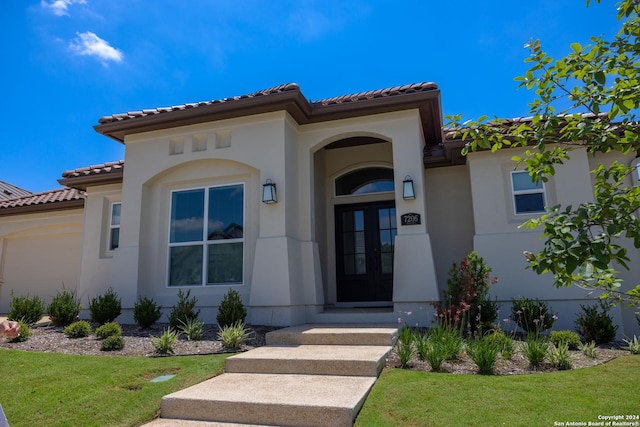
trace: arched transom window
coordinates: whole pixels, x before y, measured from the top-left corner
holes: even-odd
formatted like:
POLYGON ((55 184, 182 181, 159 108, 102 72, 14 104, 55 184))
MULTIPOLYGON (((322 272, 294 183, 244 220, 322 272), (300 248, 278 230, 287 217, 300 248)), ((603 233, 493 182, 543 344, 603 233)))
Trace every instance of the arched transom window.
POLYGON ((380 167, 370 167, 353 171, 345 174, 335 179, 335 196, 355 195, 386 192, 394 192, 393 169, 380 167))

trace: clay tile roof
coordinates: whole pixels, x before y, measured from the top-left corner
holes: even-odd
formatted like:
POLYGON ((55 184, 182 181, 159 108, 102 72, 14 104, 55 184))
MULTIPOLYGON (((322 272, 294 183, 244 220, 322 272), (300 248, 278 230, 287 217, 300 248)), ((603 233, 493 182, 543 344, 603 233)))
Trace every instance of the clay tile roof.
POLYGON ((31 195, 32 193, 26 190, 16 186, 0 180, 0 201, 14 198, 19 197, 31 195))
POLYGON ((323 106, 368 100, 378 98, 388 97, 421 92, 437 90, 438 88, 436 84, 432 82, 420 83, 400 86, 384 89, 370 91, 324 99, 315 102, 312 104, 318 104, 323 106))
POLYGON ((71 208, 83 207, 85 194, 75 189, 66 187, 64 188, 38 193, 6 200, 0 201, 0 215, 7 215, 26 212, 32 212, 48 210, 55 210, 71 208))
POLYGON ((63 185, 85 191, 88 185, 121 183, 123 178, 124 168, 124 159, 118 161, 110 162, 76 169, 63 172, 62 177, 58 182, 63 185))
POLYGON ((124 160, 119 160, 121 161, 110 162, 76 169, 63 172, 63 178, 74 178, 90 176, 113 173, 122 171, 124 167, 124 160))
POLYGON ((135 118, 155 115, 175 111, 221 103, 226 103, 236 101, 242 99, 254 98, 262 96, 275 94, 290 91, 299 91, 299 86, 293 82, 288 84, 280 85, 272 88, 259 91, 251 94, 232 97, 217 100, 205 101, 167 107, 163 107, 152 109, 146 109, 139 111, 116 114, 105 116, 99 119, 100 124, 112 123, 135 118))

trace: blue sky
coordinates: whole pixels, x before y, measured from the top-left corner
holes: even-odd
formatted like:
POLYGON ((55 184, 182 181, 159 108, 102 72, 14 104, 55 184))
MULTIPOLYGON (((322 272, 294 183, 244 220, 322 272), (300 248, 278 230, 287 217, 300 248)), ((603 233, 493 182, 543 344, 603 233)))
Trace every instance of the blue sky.
POLYGON ((0 21, 2 65, 0 69, 0 106, 2 149, 0 156, 0 179, 34 192, 58 188, 57 180, 63 171, 124 158, 124 146, 93 131, 100 116, 247 94, 289 82, 298 83, 304 95, 311 100, 432 80, 440 86, 444 114, 463 113, 466 119, 485 115, 505 117, 527 116, 532 94, 518 89, 514 77, 526 71, 524 44, 531 38, 540 38, 543 48, 558 57, 568 53, 571 42, 587 43, 591 35, 611 36, 618 30, 614 1, 605 0, 586 9, 584 0, 482 1, 395 1, 325 0, 313 1, 139 0, 117 1, 91 0, 4 0, 0 21))

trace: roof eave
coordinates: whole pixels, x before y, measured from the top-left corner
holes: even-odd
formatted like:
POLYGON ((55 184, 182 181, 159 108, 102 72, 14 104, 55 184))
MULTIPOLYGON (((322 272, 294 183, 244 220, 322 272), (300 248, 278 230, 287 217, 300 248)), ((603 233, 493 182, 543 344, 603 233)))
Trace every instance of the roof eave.
POLYGON ((62 201, 50 203, 44 203, 25 206, 11 207, 0 209, 0 216, 7 216, 31 213, 48 212, 79 209, 84 207, 84 199, 75 199, 77 200, 62 201))
POLYGON ((61 185, 80 190, 85 191, 88 186, 97 185, 119 184, 123 182, 123 177, 124 173, 122 169, 118 171, 106 173, 103 175, 91 175, 58 179, 58 181, 61 185))

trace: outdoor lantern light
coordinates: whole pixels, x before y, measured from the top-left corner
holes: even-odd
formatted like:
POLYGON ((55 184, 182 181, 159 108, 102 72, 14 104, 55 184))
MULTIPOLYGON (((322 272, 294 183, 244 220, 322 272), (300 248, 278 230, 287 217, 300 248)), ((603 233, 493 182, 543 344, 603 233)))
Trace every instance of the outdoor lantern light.
POLYGON ((262 202, 268 204, 277 203, 276 184, 271 181, 271 179, 267 179, 263 185, 263 189, 262 202))
POLYGON ((413 182, 412 178, 408 175, 404 178, 403 185, 403 199, 408 200, 412 200, 416 198, 415 195, 414 189, 413 182))

